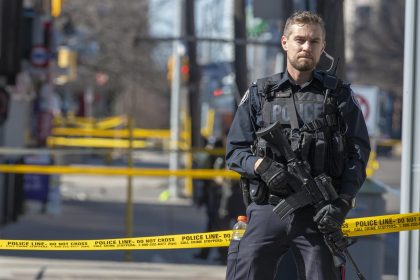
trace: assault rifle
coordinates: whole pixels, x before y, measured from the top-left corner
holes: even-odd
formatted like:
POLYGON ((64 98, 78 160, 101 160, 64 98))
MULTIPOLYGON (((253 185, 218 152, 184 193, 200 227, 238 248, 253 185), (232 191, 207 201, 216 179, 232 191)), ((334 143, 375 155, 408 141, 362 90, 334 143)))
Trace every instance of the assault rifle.
POLYGON ((338 195, 331 182, 330 178, 324 174, 319 175, 314 178, 310 173, 310 168, 307 162, 299 160, 296 156, 283 132, 281 123, 278 121, 263 129, 256 132, 256 135, 266 141, 275 150, 285 157, 289 171, 298 177, 302 184, 298 185, 294 184, 293 194, 282 200, 277 204, 273 210, 281 219, 298 209, 308 205, 314 205, 316 209, 320 209, 328 203, 337 199, 338 195))
MULTIPOLYGON (((339 197, 331 181, 330 177, 325 174, 321 174, 315 177, 310 174, 310 167, 308 163, 297 158, 289 143, 283 131, 281 123, 278 121, 263 129, 256 132, 257 137, 261 138, 267 142, 273 150, 277 150, 286 159, 289 172, 297 176, 302 184, 293 184, 293 193, 278 203, 273 210, 281 219, 297 210, 307 205, 313 205, 317 211, 339 197)), ((325 234, 324 239, 333 256, 334 263, 336 267, 340 267, 344 265, 346 261, 346 257, 350 260, 356 271, 359 279, 364 280, 364 278, 353 259, 346 248, 353 244, 350 239, 344 236, 341 230, 338 231, 331 234, 325 234), (339 246, 336 244, 342 244, 339 246)))

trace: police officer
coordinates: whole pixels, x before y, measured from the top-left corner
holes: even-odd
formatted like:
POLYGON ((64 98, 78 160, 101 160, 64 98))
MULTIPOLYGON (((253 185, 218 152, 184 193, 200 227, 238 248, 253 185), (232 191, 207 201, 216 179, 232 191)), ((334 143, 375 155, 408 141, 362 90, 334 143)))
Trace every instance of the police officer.
POLYGON ((324 234, 339 231, 348 212, 352 207, 356 195, 366 177, 365 170, 370 151, 369 140, 365 122, 359 106, 348 84, 333 76, 315 69, 325 48, 325 29, 323 20, 316 14, 306 11, 294 13, 287 19, 281 41, 282 46, 287 55, 287 71, 259 80, 251 85, 240 102, 227 139, 226 157, 228 168, 240 173, 246 184, 242 187, 249 191, 249 204, 247 208, 248 224, 245 234, 240 241, 232 241, 229 248, 227 271, 227 279, 274 279, 277 265, 281 258, 289 249, 293 252, 298 271, 299 279, 333 280, 340 279, 340 269, 334 266, 332 255, 323 238, 324 234), (327 174, 340 197, 318 210, 311 204, 301 208, 281 219, 273 211, 274 206, 293 192, 293 184, 299 184, 296 176, 286 168, 286 159, 268 144, 256 136, 256 132, 279 120, 296 155, 309 164, 311 175, 327 174))

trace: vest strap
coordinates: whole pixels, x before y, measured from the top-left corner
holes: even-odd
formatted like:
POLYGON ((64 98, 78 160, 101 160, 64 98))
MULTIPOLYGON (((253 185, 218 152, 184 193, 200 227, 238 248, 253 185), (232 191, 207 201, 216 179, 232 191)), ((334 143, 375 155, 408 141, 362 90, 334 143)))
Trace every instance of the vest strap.
POLYGON ((322 129, 326 127, 330 127, 338 125, 338 123, 337 116, 334 114, 330 114, 307 123, 302 126, 301 131, 306 131, 311 132, 316 131, 322 129))
MULTIPOLYGON (((292 130, 298 130, 299 128, 299 123, 296 109, 294 99, 294 95, 292 94, 290 94, 290 96, 286 98, 287 105, 290 121, 290 123, 292 130)), ((285 91, 290 92, 291 92, 291 90, 290 88, 285 91)))

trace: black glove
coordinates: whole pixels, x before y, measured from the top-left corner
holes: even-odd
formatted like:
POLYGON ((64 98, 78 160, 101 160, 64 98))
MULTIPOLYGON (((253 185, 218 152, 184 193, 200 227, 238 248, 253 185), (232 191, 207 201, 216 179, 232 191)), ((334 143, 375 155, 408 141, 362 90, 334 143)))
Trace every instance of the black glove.
POLYGON ((266 184, 272 193, 282 196, 286 196, 293 192, 290 183, 295 183, 297 178, 287 171, 286 166, 271 159, 267 157, 265 157, 257 168, 256 172, 266 184))
POLYGON ((321 208, 317 213, 314 218, 314 220, 317 224, 320 231, 325 234, 340 230, 346 216, 348 212, 351 208, 351 203, 341 198, 338 198, 329 204, 321 208))

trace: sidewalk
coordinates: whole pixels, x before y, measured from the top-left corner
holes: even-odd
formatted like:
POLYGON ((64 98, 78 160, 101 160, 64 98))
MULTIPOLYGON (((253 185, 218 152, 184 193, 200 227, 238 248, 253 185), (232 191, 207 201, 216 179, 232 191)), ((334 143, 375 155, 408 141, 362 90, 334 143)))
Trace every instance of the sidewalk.
POLYGON ((43 259, 27 258, 5 257, 0 257, 0 280, 74 280, 78 279, 82 280, 112 280, 132 280, 136 279, 165 280, 171 279, 176 280, 180 279, 187 280, 220 280, 224 279, 225 273, 225 266, 183 265, 147 263, 132 263, 101 261, 83 261, 65 260, 43 259))

